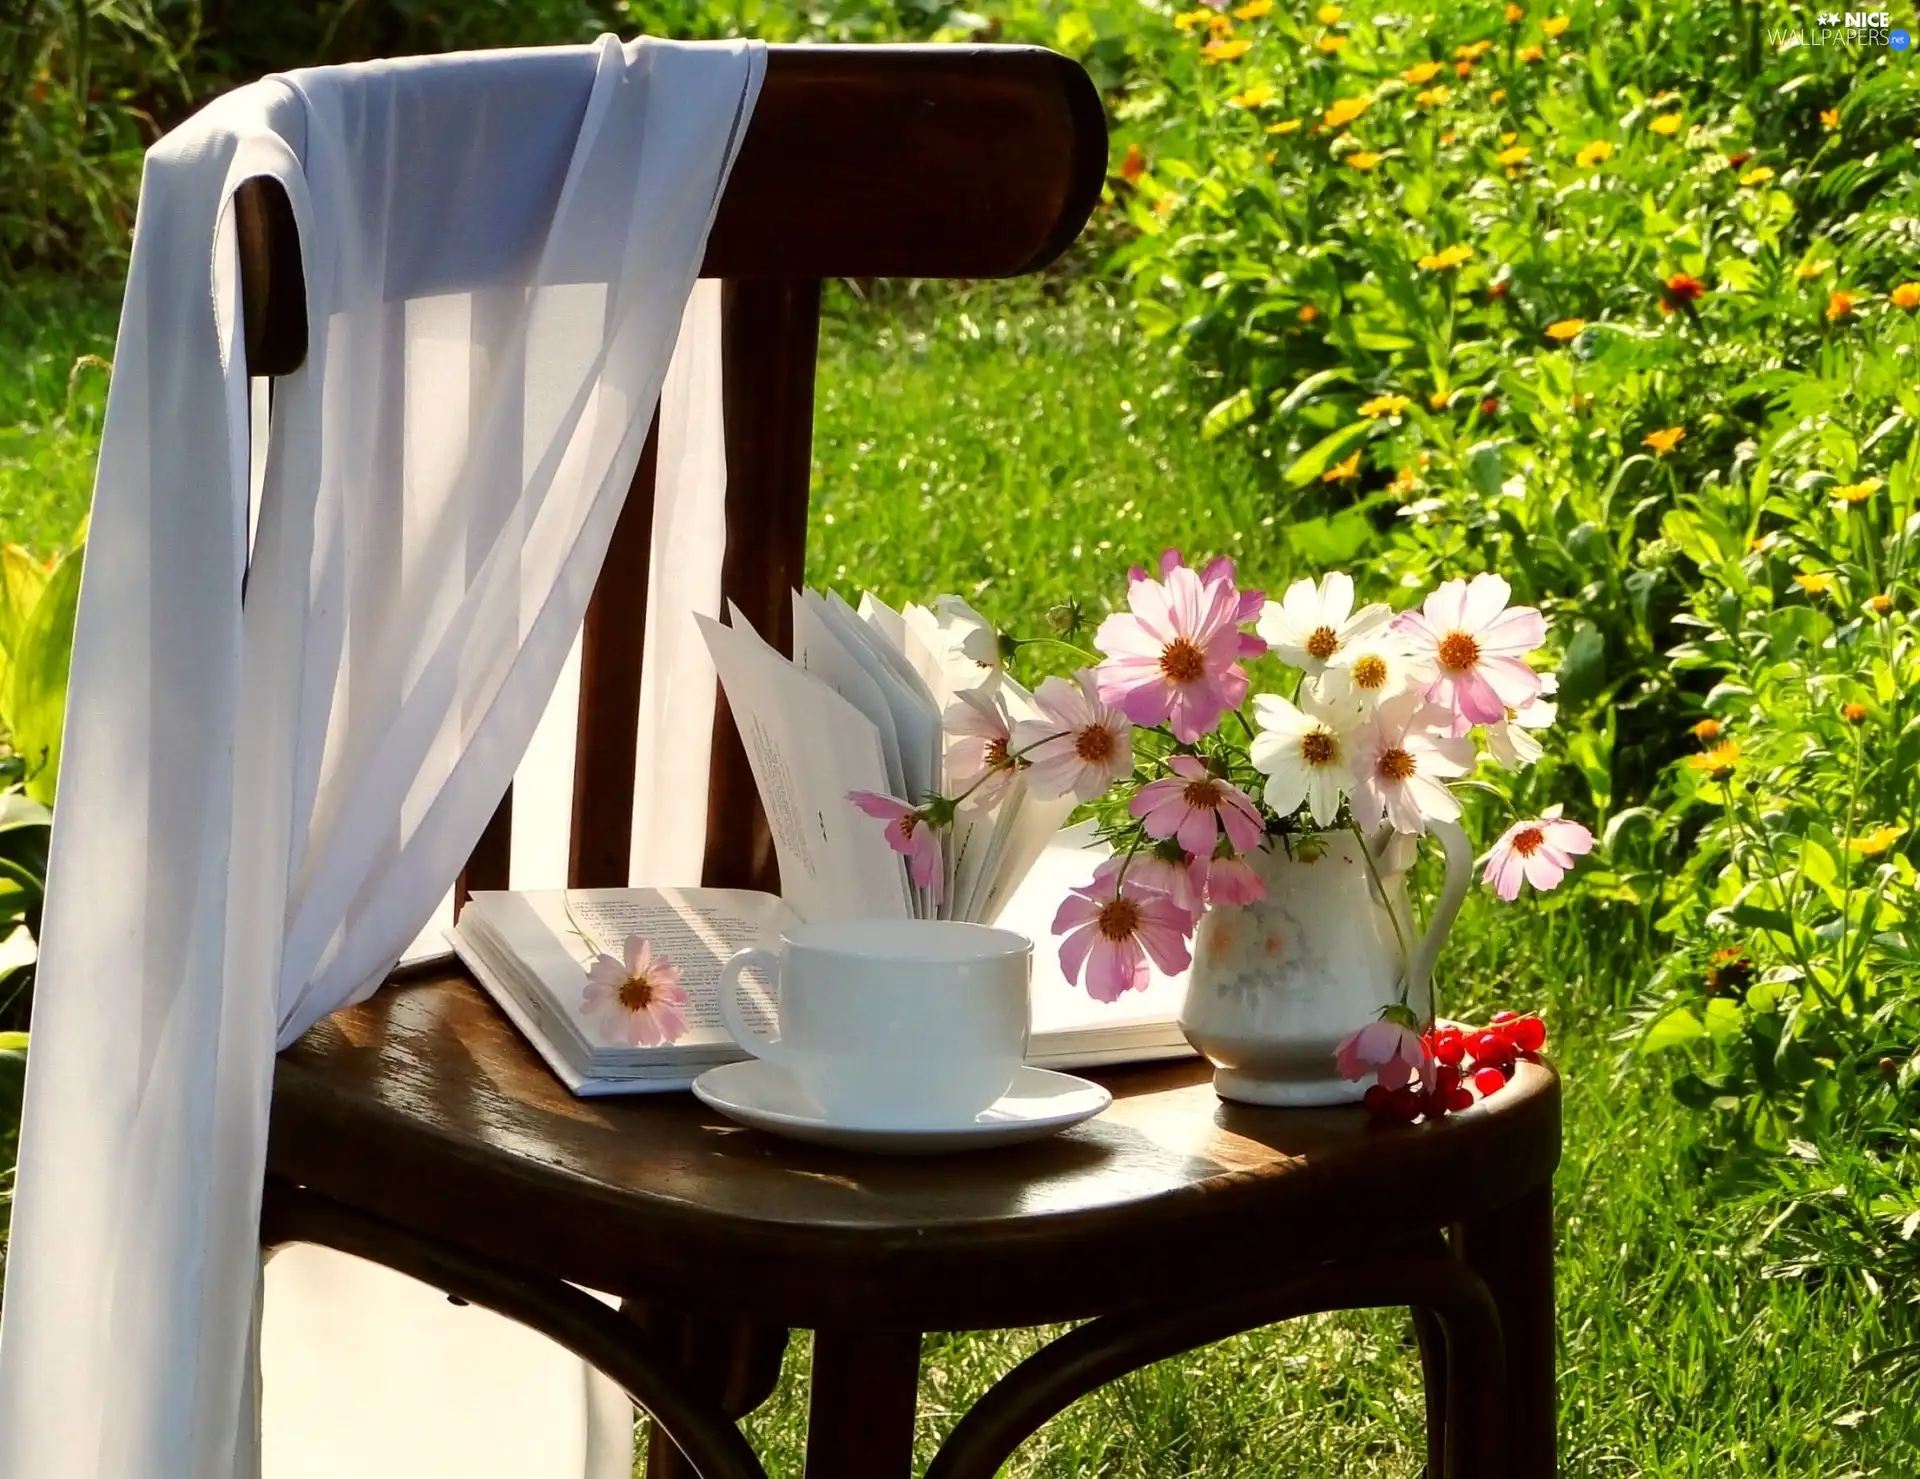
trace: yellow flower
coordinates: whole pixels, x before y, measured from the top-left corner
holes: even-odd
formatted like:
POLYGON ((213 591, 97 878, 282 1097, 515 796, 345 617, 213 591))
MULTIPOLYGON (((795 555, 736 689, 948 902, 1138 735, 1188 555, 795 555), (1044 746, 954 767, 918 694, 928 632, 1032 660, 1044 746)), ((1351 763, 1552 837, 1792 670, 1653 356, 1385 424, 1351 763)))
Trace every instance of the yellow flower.
POLYGON ((1570 25, 1569 19, 1563 16, 1553 16, 1543 21, 1541 28, 1543 33, 1550 39, 1557 39, 1566 32, 1570 25))
POLYGON ((1885 593, 1878 593, 1868 598, 1862 607, 1868 614, 1880 617, 1884 617, 1890 614, 1893 608, 1893 601, 1891 596, 1885 593))
POLYGON ((1833 266, 1832 260, 1818 260, 1800 264, 1795 270, 1796 281, 1804 282, 1823 274, 1833 266))
POLYGON ((1497 107, 1507 99, 1507 91, 1503 89, 1497 89, 1489 95, 1488 100, 1489 104, 1497 107))
POLYGON ((1328 130, 1337 130, 1345 127, 1365 113, 1373 101, 1371 95, 1364 94, 1358 96, 1338 99, 1324 111, 1321 125, 1328 130))
POLYGON ((1437 271, 1450 269, 1458 266, 1470 259, 1473 254, 1473 248, 1464 244, 1454 244, 1443 248, 1437 252, 1428 254, 1418 259, 1418 265, 1421 269, 1437 271))
POLYGON ((1326 35, 1319 38, 1316 43, 1317 49, 1324 54, 1331 55, 1336 54, 1346 45, 1346 37, 1337 35, 1326 35))
POLYGON ((1207 23, 1210 33, 1216 37, 1223 37, 1229 35, 1233 29, 1233 20, 1226 15, 1218 13, 1214 13, 1209 16, 1207 23))
POLYGON ((1739 177, 1739 184, 1744 187, 1751 187, 1767 183, 1775 177, 1775 171, 1771 168, 1763 165, 1754 168, 1746 172, 1739 177))
POLYGON ((1316 12, 1316 18, 1322 26, 1333 26, 1340 21, 1344 12, 1341 6, 1333 4, 1325 4, 1320 6, 1316 12))
POLYGON ((1642 445, 1648 447, 1660 458, 1671 454, 1686 435, 1685 429, 1680 427, 1669 427, 1649 433, 1643 440, 1642 445))
POLYGON ((1389 485, 1390 491, 1401 494, 1409 493, 1417 487, 1418 476, 1412 465, 1401 467, 1389 485))
POLYGON ((1907 312, 1912 312, 1920 308, 1920 281, 1909 281, 1896 286, 1889 295, 1889 300, 1893 306, 1907 312))
POLYGON ((1605 140, 1595 140, 1582 147, 1576 155, 1576 164, 1583 168, 1591 168, 1606 161, 1613 153, 1613 144, 1605 140))
POLYGON ((1446 410, 1450 401, 1450 392, 1443 389, 1432 391, 1427 399, 1430 409, 1436 412, 1446 410))
POLYGON ((1821 125, 1825 130, 1832 131, 1837 130, 1840 126, 1840 114, 1837 108, 1822 109, 1819 115, 1821 125))
POLYGON ((1455 47, 1454 56, 1458 59, 1471 62, 1479 59, 1492 49, 1493 42, 1486 40, 1482 40, 1472 43, 1455 47))
POLYGON ((1677 114, 1655 116, 1647 125, 1650 131, 1664 137, 1672 137, 1678 133, 1682 125, 1682 116, 1677 114))
POLYGON ((1723 781, 1732 775, 1742 757, 1742 749, 1737 740, 1727 740, 1718 743, 1704 753, 1688 757, 1686 763, 1689 768, 1703 773, 1710 779, 1723 781))
POLYGON ((1266 132, 1275 135, 1286 135, 1296 132, 1301 126, 1302 122, 1298 117, 1274 123, 1268 126, 1266 132))
POLYGON ((1346 155, 1344 161, 1350 167, 1363 172, 1372 171, 1380 162, 1383 155, 1374 151, 1361 150, 1346 155))
POLYGON ((1274 100, 1275 94, 1271 85, 1262 82, 1232 96, 1229 100, 1230 105, 1247 109, 1258 108, 1274 100))
POLYGON ((1373 419, 1389 416, 1398 416, 1405 412, 1410 404, 1409 398, 1403 395, 1393 394, 1382 394, 1367 401, 1358 408, 1358 414, 1364 418, 1373 419))
POLYGON ((1438 141, 1441 145, 1450 145, 1455 141, 1456 135, 1455 131, 1451 129, 1447 129, 1440 134, 1438 141))
POLYGON ((1516 132, 1509 131, 1499 134, 1499 142, 1502 147, 1513 144, 1519 136, 1516 132))
POLYGON ((1238 18, 1244 20, 1253 20, 1263 17, 1272 11, 1275 0, 1248 0, 1248 2, 1236 8, 1232 13, 1238 18))
POLYGON ((1826 319, 1830 322, 1837 322, 1852 315, 1856 305, 1856 295, 1849 290, 1837 289, 1830 294, 1825 312, 1826 319))
POLYGON ((1847 845, 1850 852, 1863 856, 1879 856, 1888 851, 1904 832, 1902 827, 1890 824, 1883 824, 1866 836, 1850 839, 1847 845))
POLYGON ((1829 571, 1793 575, 1794 582, 1808 595, 1818 595, 1828 593, 1834 588, 1835 576, 1829 571))
POLYGON ((1537 44, 1530 44, 1519 49, 1516 55, 1518 62, 1527 65, 1543 63, 1545 59, 1544 48, 1537 44))
POLYGON ((1525 161, 1530 156, 1530 147, 1523 145, 1515 145, 1499 152, 1495 157, 1496 162, 1502 165, 1511 167, 1516 166, 1525 161))
POLYGON ((1361 458, 1361 451, 1356 451, 1322 475, 1322 482, 1333 483, 1357 480, 1361 458))
POLYGON ((1830 490, 1830 495, 1836 504, 1843 507, 1862 504, 1870 500, 1882 485, 1881 480, 1873 477, 1860 482, 1836 486, 1830 490))
POLYGON ((1214 13, 1204 8, 1175 14, 1173 21, 1175 28, 1184 33, 1209 23, 1214 13))
POLYGON ((1549 325, 1545 331, 1547 337, 1559 342, 1565 342, 1575 339, 1586 326, 1586 320, 1579 318, 1568 318, 1549 325))
POLYGON ((1505 19, 1509 25, 1518 25, 1523 21, 1526 13, 1524 7, 1516 3, 1508 3, 1505 8, 1505 19))
POLYGON ((1442 63, 1429 61, 1413 65, 1402 72, 1402 79, 1410 85, 1420 86, 1430 81, 1443 70, 1442 63))
POLYGON ((1244 38, 1238 39, 1215 39, 1208 41, 1202 49, 1202 56, 1205 63, 1210 65, 1237 59, 1245 55, 1251 48, 1253 42, 1244 38))
POLYGON ((1415 96, 1416 104, 1423 107, 1438 107, 1447 102, 1452 94, 1450 90, 1445 84, 1418 92, 1415 96))

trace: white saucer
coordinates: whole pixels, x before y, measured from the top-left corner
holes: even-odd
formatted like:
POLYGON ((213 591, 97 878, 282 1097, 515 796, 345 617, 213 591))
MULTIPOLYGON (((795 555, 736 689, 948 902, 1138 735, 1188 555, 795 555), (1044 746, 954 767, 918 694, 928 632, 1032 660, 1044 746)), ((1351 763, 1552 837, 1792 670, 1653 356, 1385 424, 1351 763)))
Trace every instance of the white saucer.
POLYGON ((1039 1138, 1096 1115, 1112 1102, 1107 1088, 1069 1074, 1025 1066, 1018 1071, 1009 1092, 970 1123, 927 1129, 865 1127, 830 1122, 784 1068, 756 1058, 708 1069, 692 1083, 693 1093, 709 1106, 753 1128, 799 1140, 877 1154, 944 1154, 1002 1146, 1039 1138))

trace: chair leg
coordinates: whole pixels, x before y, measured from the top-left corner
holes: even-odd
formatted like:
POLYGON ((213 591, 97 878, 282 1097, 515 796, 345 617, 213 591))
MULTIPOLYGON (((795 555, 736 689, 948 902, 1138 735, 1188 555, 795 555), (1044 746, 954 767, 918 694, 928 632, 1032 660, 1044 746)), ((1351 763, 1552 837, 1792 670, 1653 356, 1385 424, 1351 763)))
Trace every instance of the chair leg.
MULTIPOLYGON (((778 1383, 789 1332, 775 1327, 762 1327, 743 1321, 699 1317, 671 1308, 629 1300, 622 1303, 623 1315, 677 1355, 683 1374, 694 1389, 716 1402, 728 1418, 739 1420, 767 1401, 778 1383)), ((656 1421, 648 1424, 646 1479, 698 1479, 698 1471, 656 1421)))
POLYGON ((1557 1472, 1557 1403, 1555 1379, 1554 1243, 1550 1186, 1542 1185, 1510 1203, 1455 1229, 1455 1251, 1485 1282, 1499 1311, 1505 1346, 1507 1432, 1510 1472, 1516 1479, 1553 1479, 1557 1472))
POLYGON ((1410 1309, 1421 1365, 1427 1436, 1427 1456, 1424 1479, 1445 1479, 1445 1457, 1447 1393, 1445 1332, 1438 1316, 1431 1310, 1416 1305, 1410 1309))

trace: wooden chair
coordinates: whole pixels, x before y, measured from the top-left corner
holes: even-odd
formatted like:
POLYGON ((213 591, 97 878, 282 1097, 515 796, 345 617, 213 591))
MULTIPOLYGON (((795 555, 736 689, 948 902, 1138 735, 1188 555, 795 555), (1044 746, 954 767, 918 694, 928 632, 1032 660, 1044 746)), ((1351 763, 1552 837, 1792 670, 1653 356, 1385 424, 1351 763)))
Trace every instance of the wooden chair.
MULTIPOLYGON (((682 1097, 581 1101, 571 1097, 455 964, 418 972, 316 1027, 283 1055, 277 1072, 262 1241, 321 1243, 392 1267, 542 1331, 612 1376, 653 1419, 649 1475, 765 1479, 735 1422, 772 1392, 790 1329, 814 1331, 807 1479, 902 1479, 910 1472, 921 1333, 1086 1321, 1010 1372, 952 1431, 926 1479, 986 1479, 1050 1415, 1123 1372, 1226 1336, 1312 1311, 1394 1305, 1412 1308, 1427 1392, 1430 1475, 1544 1477, 1556 1470, 1550 1180, 1559 1152, 1559 1083, 1537 1063, 1488 1104, 1431 1126, 1383 1127, 1356 1110, 1271 1111, 1221 1103, 1197 1063, 1110 1072, 1111 1111, 1054 1139, 1002 1152, 923 1161, 864 1158, 763 1138, 682 1097), (618 1313, 573 1285, 621 1296, 618 1313)), ((825 276, 1002 277, 1043 267, 1077 235, 1098 195, 1107 157, 1102 108, 1086 75, 1065 58, 1027 47, 778 48, 707 252, 705 273, 723 278, 727 469, 725 592, 776 643, 789 639, 788 590, 802 579, 820 285, 825 276)), ((586 619, 569 874, 575 887, 626 883, 654 459, 651 437, 586 619)), ((254 374, 286 373, 305 355, 298 247, 282 197, 250 187, 239 203, 248 356, 254 374)), ((745 757, 723 703, 717 720, 705 884, 777 888, 772 850, 745 757)), ((457 892, 506 886, 510 795, 476 847, 457 892)))

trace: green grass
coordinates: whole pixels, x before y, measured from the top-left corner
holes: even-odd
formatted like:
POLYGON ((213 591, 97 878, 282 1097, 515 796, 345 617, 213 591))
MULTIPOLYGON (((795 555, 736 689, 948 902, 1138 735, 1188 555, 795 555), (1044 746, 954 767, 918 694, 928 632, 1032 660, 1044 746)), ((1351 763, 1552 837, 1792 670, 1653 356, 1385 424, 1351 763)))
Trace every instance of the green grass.
MULTIPOLYGON (((1017 630, 1033 631, 1050 603, 1111 593, 1122 567, 1174 542, 1198 554, 1227 548, 1269 586, 1289 570, 1272 469, 1240 445, 1194 437, 1195 405, 1170 367, 1131 333, 1122 314, 1085 287, 1061 300, 1004 288, 864 305, 836 291, 823 336, 810 578, 903 599, 956 589, 1017 630)), ((1611 1039, 1645 974, 1645 939, 1630 930, 1579 928, 1572 912, 1509 911, 1476 897, 1455 931, 1449 1006, 1463 1012, 1503 1000, 1544 1006, 1567 1084, 1566 1157, 1559 1178, 1563 1441, 1566 1475, 1909 1479, 1920 1470, 1920 1410, 1911 1398, 1851 1373, 1880 1335, 1881 1307, 1850 1287, 1811 1288, 1761 1279, 1761 1263, 1690 1168, 1693 1125, 1643 1063, 1620 1069, 1611 1039)), ((1013 1466, 1018 1475, 1153 1479, 1283 1475, 1412 1476, 1423 1451, 1417 1367, 1405 1316, 1385 1313, 1306 1320, 1155 1368, 1081 1404, 1044 1429, 1013 1466)), ((83 371, 70 400, 67 376, 77 354, 108 352, 112 299, 39 284, 0 303, 0 534, 44 550, 63 540, 85 505, 100 404, 98 375, 83 371)), ((922 1385, 921 1459, 973 1397, 1037 1343, 1037 1332, 930 1337, 922 1385)), ((797 1339, 777 1397, 748 1424, 775 1475, 798 1475, 804 1431, 805 1340, 797 1339)), ((1139 1277, 1177 1287, 1182 1273, 1141 1250, 1139 1277)))

